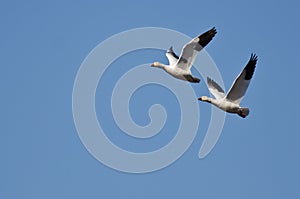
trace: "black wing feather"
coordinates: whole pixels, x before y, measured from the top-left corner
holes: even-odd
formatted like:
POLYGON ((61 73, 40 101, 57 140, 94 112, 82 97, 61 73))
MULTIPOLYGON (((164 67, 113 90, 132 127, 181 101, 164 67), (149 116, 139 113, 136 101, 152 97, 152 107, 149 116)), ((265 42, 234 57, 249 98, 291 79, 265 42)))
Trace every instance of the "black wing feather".
POLYGON ((200 48, 195 50, 199 51, 207 45, 213 38, 216 34, 217 32, 214 26, 213 28, 202 34, 198 36, 199 39, 198 44, 201 45, 196 48, 200 48))
POLYGON ((254 54, 252 53, 249 61, 245 67, 244 69, 246 73, 245 76, 245 80, 251 80, 252 76, 253 76, 257 61, 257 58, 256 54, 254 54))

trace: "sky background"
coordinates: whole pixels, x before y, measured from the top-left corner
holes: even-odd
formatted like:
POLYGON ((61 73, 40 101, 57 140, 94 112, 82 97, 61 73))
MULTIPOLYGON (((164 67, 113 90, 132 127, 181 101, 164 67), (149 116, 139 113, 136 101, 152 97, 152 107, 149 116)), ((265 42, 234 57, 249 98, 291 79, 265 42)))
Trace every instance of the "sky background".
MULTIPOLYGON (((100 1, 1 1, 0 13, 1 97, 0 154, 0 198, 142 198, 204 198, 208 199, 227 198, 279 198, 299 198, 300 160, 299 106, 297 102, 300 97, 298 89, 300 29, 299 22, 300 3, 296 1, 198 1, 172 1, 166 2, 153 0, 139 3, 128 3, 124 1, 111 1, 107 3, 100 1), (255 52, 258 56, 257 68, 242 105, 250 107, 252 113, 245 119, 232 115, 227 115, 222 134, 213 151, 204 159, 198 159, 198 153, 209 122, 210 104, 199 103, 201 115, 200 127, 194 142, 184 155, 173 164, 161 170, 145 174, 133 174, 123 173, 104 166, 90 155, 81 142, 75 127, 72 114, 72 90, 76 74, 81 64, 90 51, 101 42, 113 35, 129 29, 148 26, 169 28, 193 37, 215 26, 219 32, 206 49, 219 68, 227 90, 249 59, 251 53, 255 52)), ((119 132, 106 105, 110 102, 106 97, 112 84, 109 80, 119 74, 118 65, 124 64, 121 71, 125 72, 136 65, 156 61, 167 62, 163 51, 155 50, 147 50, 129 53, 112 64, 111 73, 107 72, 97 90, 96 97, 97 113, 106 130, 112 133, 107 135, 117 144, 132 151, 144 151, 161 147, 173 137, 172 133, 178 125, 178 105, 173 95, 166 89, 151 85, 135 93, 131 102, 131 115, 138 124, 146 125, 149 121, 145 107, 158 102, 166 106, 169 116, 161 139, 140 144, 126 138, 119 132)), ((203 81, 194 88, 197 95, 209 95, 208 91, 203 81)))

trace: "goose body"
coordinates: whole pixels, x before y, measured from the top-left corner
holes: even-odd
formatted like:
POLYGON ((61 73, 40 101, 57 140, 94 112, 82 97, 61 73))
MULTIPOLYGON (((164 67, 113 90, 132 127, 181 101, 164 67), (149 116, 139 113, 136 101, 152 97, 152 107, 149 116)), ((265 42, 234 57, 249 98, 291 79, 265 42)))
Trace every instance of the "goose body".
POLYGON ((164 64, 157 62, 155 62, 150 66, 160 68, 164 70, 169 74, 178 79, 179 79, 195 83, 201 82, 199 78, 193 76, 190 70, 192 66, 199 51, 201 51, 212 39, 215 35, 217 33, 215 28, 213 28, 208 31, 204 33, 193 39, 183 47, 181 54, 179 57, 175 54, 172 47, 169 48, 166 53, 166 57, 168 58, 169 64, 169 65, 164 64))
POLYGON ((243 107, 240 106, 240 103, 244 96, 252 78, 256 65, 257 61, 257 57, 255 54, 251 54, 250 60, 236 79, 227 94, 225 94, 224 90, 214 81, 208 77, 207 78, 207 82, 208 88, 211 93, 215 98, 216 99, 205 96, 198 98, 198 100, 210 103, 216 106, 224 111, 231 113, 235 113, 244 118, 248 116, 250 111, 249 108, 243 107))

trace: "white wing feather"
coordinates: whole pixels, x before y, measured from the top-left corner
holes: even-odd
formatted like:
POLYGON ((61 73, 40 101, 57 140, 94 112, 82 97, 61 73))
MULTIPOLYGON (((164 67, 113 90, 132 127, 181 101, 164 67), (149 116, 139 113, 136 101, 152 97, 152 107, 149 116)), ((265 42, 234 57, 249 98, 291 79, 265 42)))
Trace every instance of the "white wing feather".
POLYGON ((210 42, 217 32, 215 28, 213 28, 208 31, 198 36, 193 39, 183 47, 180 57, 176 65, 183 70, 188 71, 192 66, 194 62, 199 51, 201 50, 210 42))
POLYGON ((257 57, 255 54, 251 54, 251 57, 249 61, 245 67, 236 79, 233 84, 226 97, 226 99, 234 103, 239 104, 243 98, 251 81, 252 77, 253 76, 257 61, 257 57))
POLYGON ((166 55, 167 59, 168 57, 169 65, 171 65, 171 66, 176 64, 179 58, 174 52, 172 47, 171 47, 167 50, 166 55))
POLYGON ((208 88, 211 94, 217 99, 221 99, 225 97, 225 93, 223 89, 214 81, 208 77, 207 78, 207 82, 208 88))

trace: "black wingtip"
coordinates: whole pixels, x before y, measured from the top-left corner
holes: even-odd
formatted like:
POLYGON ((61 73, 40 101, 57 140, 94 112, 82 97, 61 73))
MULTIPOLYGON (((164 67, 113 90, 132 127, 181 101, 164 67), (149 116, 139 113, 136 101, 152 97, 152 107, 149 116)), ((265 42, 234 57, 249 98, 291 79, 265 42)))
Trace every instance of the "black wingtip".
POLYGON ((257 55, 255 53, 251 53, 250 59, 245 68, 246 71, 245 80, 251 80, 252 77, 254 73, 254 71, 256 67, 257 59, 257 55))
POLYGON ((217 31, 215 27, 214 27, 210 29, 209 32, 214 35, 218 32, 217 31))
POLYGON ((255 53, 251 53, 251 56, 249 61, 255 62, 256 64, 257 60, 257 55, 255 53))
POLYGON ((199 42, 198 40, 198 44, 201 46, 196 47, 195 50, 199 51, 203 48, 213 39, 217 32, 215 27, 212 28, 204 33, 198 36, 199 42))
POLYGON ((217 31, 215 27, 212 28, 208 31, 208 35, 210 35, 211 39, 217 34, 217 31))
POLYGON ((255 53, 251 53, 251 55, 249 61, 247 65, 254 65, 254 68, 256 64, 258 59, 257 55, 255 53))

